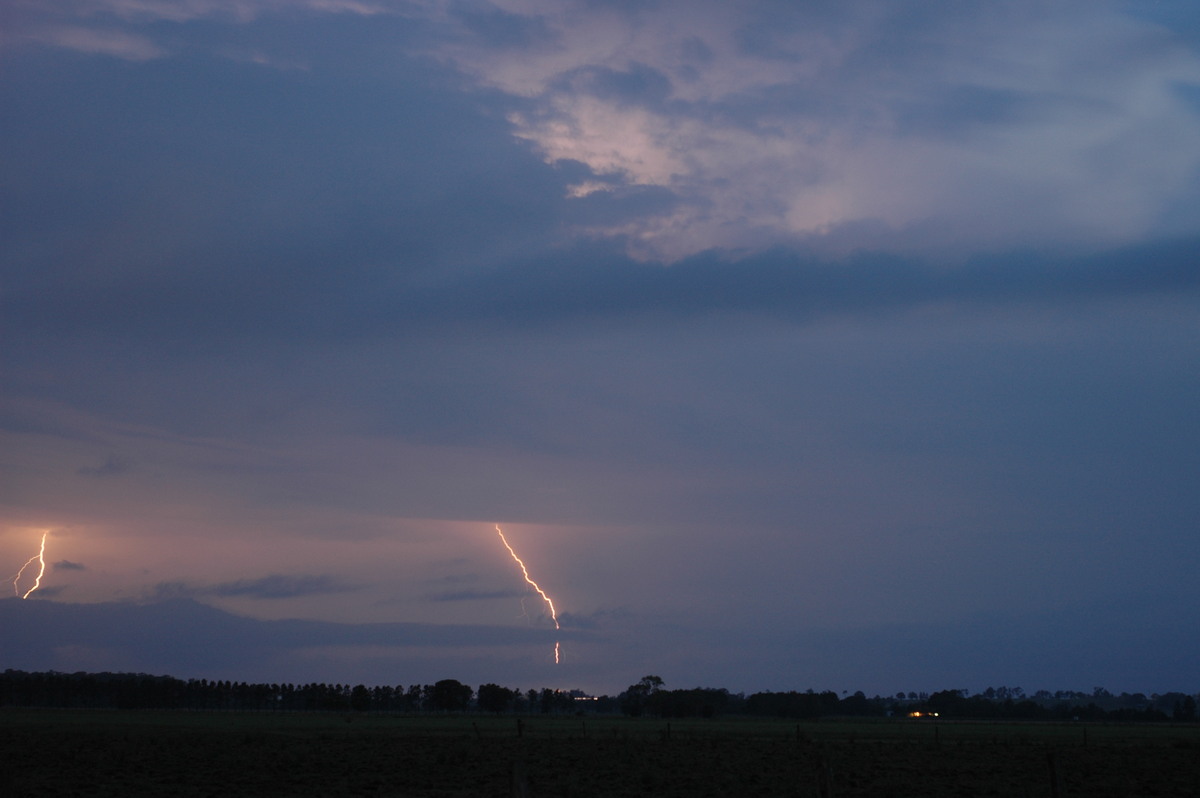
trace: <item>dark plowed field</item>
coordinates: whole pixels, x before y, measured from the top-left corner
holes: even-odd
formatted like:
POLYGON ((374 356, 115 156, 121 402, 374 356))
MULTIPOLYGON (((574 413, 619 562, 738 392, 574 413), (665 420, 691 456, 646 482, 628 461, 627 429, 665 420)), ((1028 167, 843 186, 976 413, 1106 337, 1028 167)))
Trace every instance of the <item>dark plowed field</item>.
POLYGON ((603 796, 1034 796, 1200 796, 1200 726, 928 723, 906 721, 793 723, 755 720, 679 721, 614 718, 524 718, 516 718, 54 711, 0 711, 0 796, 56 796, 529 796, 533 798, 603 796))

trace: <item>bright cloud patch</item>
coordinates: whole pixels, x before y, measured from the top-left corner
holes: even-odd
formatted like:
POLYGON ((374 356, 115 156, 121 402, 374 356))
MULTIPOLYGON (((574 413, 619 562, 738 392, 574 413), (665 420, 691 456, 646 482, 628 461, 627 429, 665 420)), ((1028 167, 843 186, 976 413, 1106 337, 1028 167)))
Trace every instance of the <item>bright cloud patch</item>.
POLYGON ((625 236, 634 255, 671 260, 710 248, 753 248, 802 238, 835 246, 884 243, 928 250, 984 247, 999 241, 1046 245, 1127 241, 1153 230, 1165 207, 1190 185, 1200 160, 1200 121, 1171 87, 1200 74, 1200 61, 1164 30, 1120 14, 1108 4, 1071 4, 1052 12, 1023 3, 928 10, 921 4, 866 3, 791 11, 768 4, 663 3, 626 13, 595 4, 508 0, 489 7, 512 27, 524 24, 526 36, 490 39, 482 26, 440 51, 481 81, 518 97, 530 108, 510 115, 517 135, 532 142, 548 162, 581 162, 600 180, 585 180, 567 190, 574 198, 630 186, 664 186, 679 200, 670 211, 587 229, 593 233, 625 236), (853 244, 838 235, 849 224, 855 229, 853 244))
POLYGON ((37 32, 29 38, 54 46, 85 53, 110 56, 132 61, 142 61, 163 57, 167 52, 147 38, 118 30, 99 30, 72 26, 53 28, 37 32))
MULTIPOLYGON (((71 25, 24 25, 23 16, 48 14, 24 6, 13 35, 68 49, 136 61, 164 57, 179 44, 162 25, 201 19, 240 26, 270 18, 370 17, 389 20, 413 38, 396 40, 397 53, 431 56, 510 98, 509 124, 549 163, 587 167, 563 192, 573 200, 650 189, 662 192, 653 210, 632 202, 620 213, 594 213, 582 202, 573 224, 584 235, 621 238, 635 257, 671 261, 712 248, 746 252, 786 243, 842 252, 864 247, 959 253, 1006 247, 1101 247, 1131 242, 1143 236, 1196 232, 1178 208, 1200 192, 1200 115, 1181 87, 1200 83, 1200 57, 1187 37, 1114 2, 935 4, 916 0, 794 3, 675 0, 640 4, 553 0, 77 0, 71 25)), ((294 65, 293 61, 254 50, 256 63, 294 65)))

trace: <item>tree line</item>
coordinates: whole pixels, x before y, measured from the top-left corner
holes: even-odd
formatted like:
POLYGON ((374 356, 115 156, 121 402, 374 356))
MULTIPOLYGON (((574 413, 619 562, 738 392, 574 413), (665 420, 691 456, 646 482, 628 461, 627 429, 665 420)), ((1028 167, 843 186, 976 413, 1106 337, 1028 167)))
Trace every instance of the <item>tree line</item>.
POLYGON ((1091 691, 1039 691, 1029 696, 1020 688, 992 687, 975 694, 961 689, 867 697, 863 692, 837 694, 833 691, 732 693, 722 688, 666 689, 661 677, 649 675, 615 696, 590 696, 578 690, 531 689, 525 692, 490 683, 475 688, 450 678, 430 684, 384 686, 314 683, 252 683, 124 673, 93 673, 27 672, 9 669, 0 675, 0 707, 41 707, 111 709, 178 709, 204 711, 356 712, 388 713, 467 712, 522 714, 602 713, 675 718, 738 715, 802 719, 844 716, 985 719, 1196 722, 1198 696, 1173 691, 1162 694, 1122 693, 1117 696, 1098 686, 1091 691))
POLYGON ((492 684, 481 685, 477 690, 452 678, 429 684, 368 686, 337 683, 251 683, 225 680, 187 679, 138 673, 31 672, 9 669, 0 674, 0 707, 37 707, 115 709, 168 709, 246 711, 340 711, 397 713, 478 711, 491 712, 560 713, 575 709, 580 691, 532 690, 524 693, 492 684))

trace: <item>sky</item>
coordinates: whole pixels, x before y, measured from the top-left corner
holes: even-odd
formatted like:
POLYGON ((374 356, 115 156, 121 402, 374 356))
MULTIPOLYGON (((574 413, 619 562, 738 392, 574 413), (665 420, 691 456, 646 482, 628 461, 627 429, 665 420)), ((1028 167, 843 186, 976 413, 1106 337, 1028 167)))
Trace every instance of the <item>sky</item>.
POLYGON ((1200 490, 1200 10, 1193 2, 848 0, 801 2, 680 0, 3 0, 0 20, 0 569, 15 575, 45 539, 45 574, 32 593, 35 560, 0 603, 0 668, 148 672, 246 681, 411 684, 442 680, 614 693, 652 673, 672 688, 893 692, 1022 685, 1026 690, 1200 691, 1200 490), (553 602, 558 624, 501 543, 496 524, 553 602))

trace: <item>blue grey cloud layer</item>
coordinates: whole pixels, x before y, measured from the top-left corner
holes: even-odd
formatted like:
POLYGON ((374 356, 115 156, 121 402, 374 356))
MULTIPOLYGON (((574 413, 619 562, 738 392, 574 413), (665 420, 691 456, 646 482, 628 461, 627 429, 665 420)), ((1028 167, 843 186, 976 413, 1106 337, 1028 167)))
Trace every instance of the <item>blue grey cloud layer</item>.
MULTIPOLYGON (((165 572, 161 561, 101 594, 242 601, 242 608, 336 597, 347 624, 385 607, 429 627, 310 626, 278 648, 344 648, 305 671, 395 660, 374 650, 392 633, 447 652, 411 680, 435 680, 470 639, 544 646, 545 628, 454 625, 438 613, 514 601, 522 584, 484 559, 463 582, 436 581, 481 550, 427 547, 421 519, 488 524, 499 519, 576 530, 548 569, 589 659, 564 665, 581 686, 613 690, 647 673, 738 688, 930 689, 1023 681, 1033 688, 1194 689, 1165 619, 1195 626, 1196 493, 1200 338, 1200 29, 1192 4, 1044 3, 512 3, 84 0, 13 7, 0 42, 0 333, 3 545, 27 549, 16 531, 51 523, 62 546, 102 528, 199 551, 228 534, 261 549, 218 572, 165 572), (343 541, 348 551, 382 538, 410 546, 434 589, 320 560, 277 566, 280 542, 343 541), (981 657, 991 628, 1012 665, 981 657), (940 653, 935 668, 914 651, 914 639, 940 653), (923 662, 952 684, 920 683, 923 662), (731 638, 751 654, 739 663, 727 657, 731 638)), ((43 596, 69 607, 114 572, 66 549, 43 596)), ((29 644, 61 669, 100 650, 58 614, 65 641, 29 644)), ((468 678, 528 685, 518 657, 472 655, 504 672, 468 678)), ((209 629, 233 624, 178 600, 164 606, 209 629)), ((194 661, 236 679, 233 648, 225 658, 194 661)))

